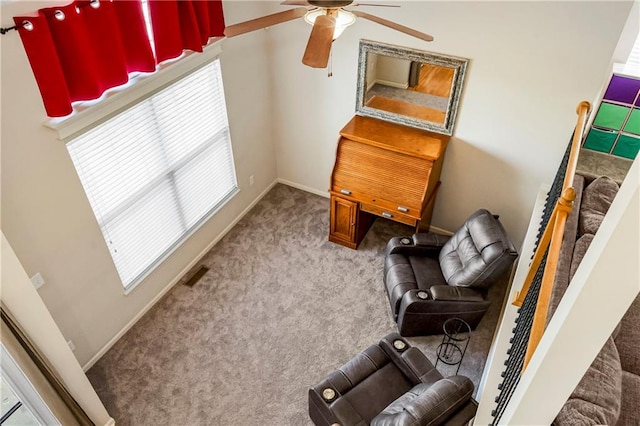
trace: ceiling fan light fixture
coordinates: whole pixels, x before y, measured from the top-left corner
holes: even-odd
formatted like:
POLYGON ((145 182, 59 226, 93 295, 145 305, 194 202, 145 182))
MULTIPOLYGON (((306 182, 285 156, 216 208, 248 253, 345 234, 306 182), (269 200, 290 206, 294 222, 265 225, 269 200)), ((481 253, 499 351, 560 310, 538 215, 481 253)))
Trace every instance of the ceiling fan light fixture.
MULTIPOLYGON (((337 39, 341 35, 345 28, 353 24, 356 20, 356 16, 352 13, 342 9, 338 9, 336 17, 336 24, 334 29, 333 40, 337 39)), ((305 15, 304 18, 307 23, 313 26, 317 17, 321 15, 326 15, 328 9, 319 8, 308 11, 305 15)))

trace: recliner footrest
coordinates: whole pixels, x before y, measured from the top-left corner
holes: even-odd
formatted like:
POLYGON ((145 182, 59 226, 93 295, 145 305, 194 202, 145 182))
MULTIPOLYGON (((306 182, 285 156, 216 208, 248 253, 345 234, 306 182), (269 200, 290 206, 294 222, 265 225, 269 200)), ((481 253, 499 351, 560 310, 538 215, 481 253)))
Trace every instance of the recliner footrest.
POLYGON ((459 318, 468 323, 472 330, 476 328, 490 305, 488 300, 476 301, 440 300, 429 299, 425 300, 418 296, 419 290, 413 290, 404 294, 401 301, 397 318, 398 332, 404 337, 426 335, 443 334, 443 323, 450 318, 459 318))

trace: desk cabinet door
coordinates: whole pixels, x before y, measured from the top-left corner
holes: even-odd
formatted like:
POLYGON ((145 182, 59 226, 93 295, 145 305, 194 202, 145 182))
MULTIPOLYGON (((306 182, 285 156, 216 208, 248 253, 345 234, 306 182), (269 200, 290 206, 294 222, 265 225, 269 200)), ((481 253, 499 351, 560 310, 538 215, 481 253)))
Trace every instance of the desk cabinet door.
POLYGON ((331 207, 330 236, 348 242, 355 242, 355 230, 357 214, 357 203, 335 196, 331 196, 331 207))

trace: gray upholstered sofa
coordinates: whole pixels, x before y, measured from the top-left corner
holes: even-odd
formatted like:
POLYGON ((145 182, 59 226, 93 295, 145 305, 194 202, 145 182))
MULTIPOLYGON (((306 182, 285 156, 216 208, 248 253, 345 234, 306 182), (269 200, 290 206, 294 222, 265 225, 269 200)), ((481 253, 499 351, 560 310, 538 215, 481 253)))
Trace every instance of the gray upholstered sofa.
MULTIPOLYGON (((640 296, 632 304, 630 308, 603 347, 554 421, 555 426, 576 425, 640 425, 640 296)), ((567 221, 551 298, 548 319, 550 319, 593 238, 618 190, 618 184, 607 177, 585 177, 576 173, 574 184, 577 195, 572 212, 567 221)))

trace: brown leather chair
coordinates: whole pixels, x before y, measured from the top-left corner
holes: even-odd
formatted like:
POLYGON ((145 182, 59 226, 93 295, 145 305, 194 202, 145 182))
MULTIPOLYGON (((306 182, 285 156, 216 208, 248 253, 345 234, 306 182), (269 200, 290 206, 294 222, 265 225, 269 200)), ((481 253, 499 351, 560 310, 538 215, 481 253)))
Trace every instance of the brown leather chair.
POLYGON ((404 336, 442 334, 444 321, 453 317, 463 319, 474 330, 491 304, 486 298, 488 288, 510 268, 517 256, 517 252, 498 218, 486 210, 482 209, 475 212, 453 236, 448 237, 433 233, 418 233, 410 237, 394 237, 387 244, 384 268, 384 281, 393 317, 397 322, 399 333, 404 336))
POLYGON ((457 375, 444 378, 421 352, 395 332, 383 338, 377 345, 371 346, 353 358, 339 369, 309 390, 309 415, 316 426, 338 425, 343 426, 387 426, 464 425, 475 416, 477 404, 472 398, 474 386, 469 378, 457 375))

